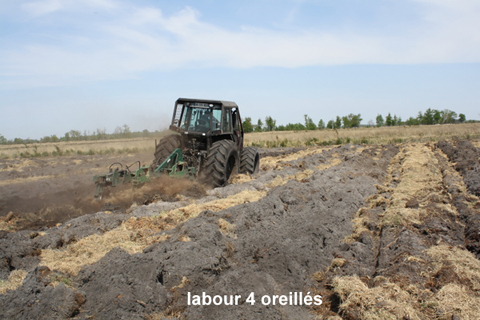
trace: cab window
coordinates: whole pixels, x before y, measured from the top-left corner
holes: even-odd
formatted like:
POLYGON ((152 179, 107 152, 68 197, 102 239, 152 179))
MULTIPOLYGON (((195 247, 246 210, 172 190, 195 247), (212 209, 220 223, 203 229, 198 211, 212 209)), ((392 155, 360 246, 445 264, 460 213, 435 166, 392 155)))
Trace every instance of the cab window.
POLYGON ((223 121, 223 128, 222 128, 224 133, 232 132, 232 124, 231 120, 232 118, 231 109, 225 108, 224 116, 223 121))

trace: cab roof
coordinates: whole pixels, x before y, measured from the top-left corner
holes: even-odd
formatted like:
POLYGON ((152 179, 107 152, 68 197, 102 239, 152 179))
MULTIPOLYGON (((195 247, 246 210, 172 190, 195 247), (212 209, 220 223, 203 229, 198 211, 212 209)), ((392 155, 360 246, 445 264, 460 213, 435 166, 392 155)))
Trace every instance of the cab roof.
POLYGON ((180 98, 175 102, 177 103, 196 102, 203 103, 220 104, 225 107, 236 108, 238 108, 238 105, 234 102, 230 101, 216 100, 198 99, 180 98))

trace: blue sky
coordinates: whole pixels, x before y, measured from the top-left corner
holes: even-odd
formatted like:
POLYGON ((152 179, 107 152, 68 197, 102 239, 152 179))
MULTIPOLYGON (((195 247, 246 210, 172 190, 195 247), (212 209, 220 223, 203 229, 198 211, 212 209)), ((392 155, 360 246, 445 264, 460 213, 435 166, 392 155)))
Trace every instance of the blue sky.
POLYGON ((233 100, 241 107, 242 116, 256 120, 270 115, 280 124, 302 122, 306 113, 316 122, 353 113, 360 113, 365 123, 389 112, 405 119, 429 108, 447 109, 466 114, 467 119, 480 119, 480 0, 254 0, 232 1, 203 0, 189 1, 117 0, 0 0, 0 134, 7 138, 38 138, 55 134, 60 137, 72 129, 91 132, 100 129, 110 132, 126 123, 133 130, 155 130, 165 128, 170 120, 174 101, 180 97, 233 100))

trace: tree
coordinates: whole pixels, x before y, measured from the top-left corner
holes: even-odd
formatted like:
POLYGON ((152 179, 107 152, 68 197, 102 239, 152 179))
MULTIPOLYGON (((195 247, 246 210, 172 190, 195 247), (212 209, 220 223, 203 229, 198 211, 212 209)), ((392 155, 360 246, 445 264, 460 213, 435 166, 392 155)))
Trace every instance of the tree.
POLYGON ((250 117, 246 117, 244 121, 243 120, 243 124, 244 132, 246 133, 253 132, 253 128, 252 121, 250 117))
POLYGON ((393 124, 393 119, 390 113, 388 113, 388 115, 386 117, 385 122, 386 126, 392 126, 393 124))
POLYGON ((317 126, 318 129, 321 130, 325 129, 325 124, 323 120, 321 119, 320 119, 317 126))
POLYGON ((417 124, 422 124, 423 120, 423 115, 421 111, 420 110, 416 118, 417 122, 417 124))
POLYGON ((348 116, 351 120, 351 126, 354 127, 360 127, 361 122, 363 119, 361 118, 361 114, 349 114, 348 116))
POLYGON ((306 130, 306 128, 303 124, 299 123, 293 124, 290 123, 286 125, 285 128, 288 131, 299 131, 306 130))
POLYGON ((383 116, 380 114, 378 114, 376 118, 376 126, 379 127, 383 126, 385 123, 383 116))
POLYGON ((412 125, 418 125, 420 124, 417 118, 416 118, 411 117, 407 119, 405 123, 406 124, 411 126, 412 125))
POLYGON ((305 123, 305 128, 308 130, 316 130, 316 126, 312 119, 306 114, 304 115, 305 123))
POLYGON ((129 126, 126 124, 124 124, 122 128, 122 134, 126 137, 130 137, 131 133, 129 126))
POLYGON ((438 124, 442 123, 442 117, 443 119, 442 112, 438 110, 433 110, 433 116, 434 122, 432 123, 438 124))
POLYGON ((78 140, 81 136, 81 132, 77 130, 72 130, 69 132, 69 136, 70 136, 72 140, 78 140))
POLYGON ((466 116, 462 113, 460 113, 459 116, 459 121, 462 123, 466 121, 466 116))
POLYGON ((442 123, 455 123, 457 117, 457 113, 453 111, 446 109, 442 111, 442 123))
POLYGON ((422 119, 422 124, 426 124, 429 125, 434 124, 434 110, 433 110, 430 108, 428 108, 425 112, 422 119))
POLYGON ((327 124, 327 128, 329 129, 333 129, 334 127, 334 122, 333 120, 329 120, 327 124))
POLYGON ((335 127, 336 129, 340 128, 342 124, 342 121, 339 115, 338 117, 337 115, 335 123, 335 127))
POLYGON ((266 129, 266 131, 273 131, 275 129, 276 125, 276 120, 274 120, 271 116, 267 116, 265 119, 266 129))
POLYGON ((399 119, 395 114, 392 121, 392 126, 400 125, 399 124, 399 119))
POLYGON ((0 144, 6 144, 7 143, 7 139, 2 135, 0 135, 0 144))
POLYGON ((345 128, 350 128, 351 126, 350 120, 347 116, 343 116, 342 119, 344 129, 345 128))
POLYGON ((122 128, 119 126, 117 126, 114 131, 113 136, 114 134, 115 138, 120 138, 120 137, 122 133, 122 128))
POLYGON ((107 139, 107 135, 105 127, 103 130, 99 128, 97 128, 96 133, 95 135, 97 140, 107 139))
POLYGON ((351 113, 349 115, 342 117, 344 129, 345 128, 359 127, 362 119, 360 114, 358 114, 356 115, 351 113))
POLYGON ((263 131, 263 123, 260 118, 259 120, 258 118, 256 129, 255 127, 255 132, 259 132, 263 131))

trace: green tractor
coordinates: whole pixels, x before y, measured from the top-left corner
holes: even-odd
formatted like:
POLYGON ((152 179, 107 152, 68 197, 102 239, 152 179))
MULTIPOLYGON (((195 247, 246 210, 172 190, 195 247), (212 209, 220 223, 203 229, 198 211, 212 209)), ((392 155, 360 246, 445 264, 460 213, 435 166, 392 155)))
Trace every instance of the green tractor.
POLYGON ((110 166, 108 174, 93 177, 97 187, 95 196, 100 198, 104 187, 128 183, 135 185, 142 184, 158 176, 167 175, 174 178, 185 177, 192 179, 198 179, 203 183, 213 187, 221 187, 226 185, 232 175, 238 172, 253 174, 259 172, 259 155, 257 149, 253 147, 244 147, 244 132, 239 110, 237 103, 226 101, 179 98, 176 102, 170 127, 172 134, 166 136, 156 145, 153 163, 149 166, 142 166, 138 163, 137 171, 131 171, 129 165, 124 169, 122 165, 117 163, 110 166))

